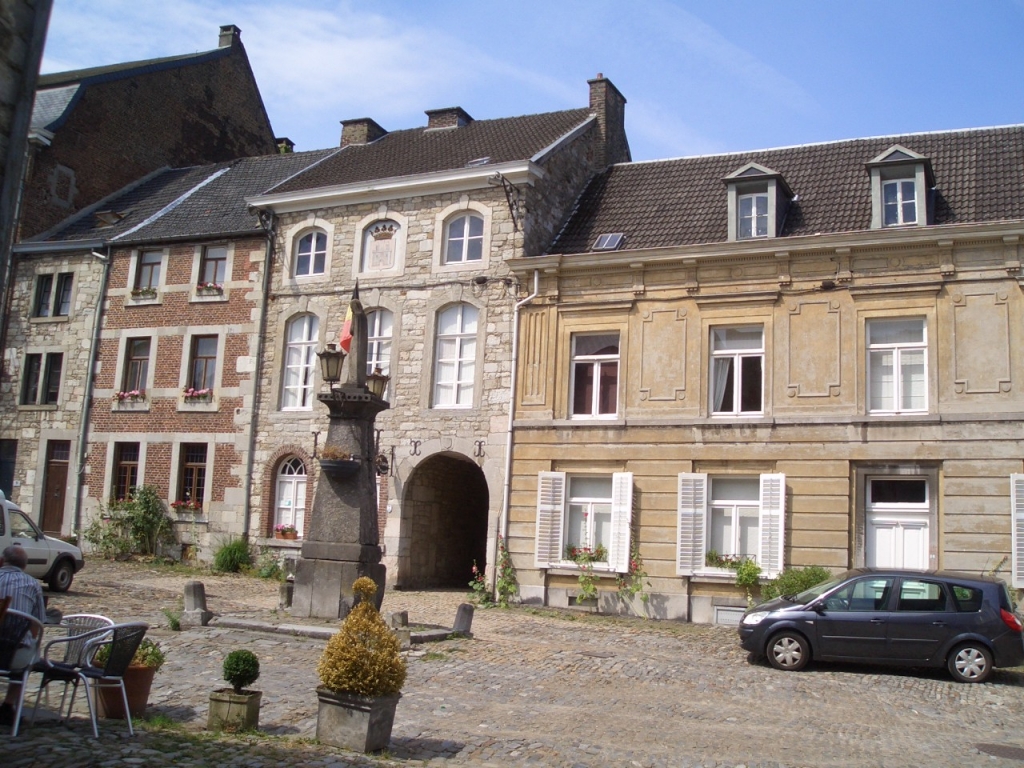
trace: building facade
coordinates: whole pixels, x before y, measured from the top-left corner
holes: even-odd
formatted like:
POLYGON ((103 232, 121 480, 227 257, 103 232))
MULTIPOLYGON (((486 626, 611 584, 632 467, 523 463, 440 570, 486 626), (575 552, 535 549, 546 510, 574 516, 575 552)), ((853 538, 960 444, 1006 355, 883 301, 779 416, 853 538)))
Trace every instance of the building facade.
POLYGON ((1024 314, 1020 252, 1024 210, 1017 188, 1024 157, 1024 127, 1013 127, 859 140, 755 152, 614 166, 592 183, 554 246, 542 257, 514 259, 511 270, 522 283, 536 275, 541 289, 523 310, 508 537, 524 601, 570 606, 579 592, 579 568, 571 547, 598 551, 599 609, 705 622, 734 621, 747 602, 731 565, 753 559, 766 579, 789 567, 819 565, 837 571, 856 566, 940 568, 1001 575, 1024 587, 1022 394, 1024 314), (641 564, 647 575, 647 606, 619 597, 616 580, 641 564))

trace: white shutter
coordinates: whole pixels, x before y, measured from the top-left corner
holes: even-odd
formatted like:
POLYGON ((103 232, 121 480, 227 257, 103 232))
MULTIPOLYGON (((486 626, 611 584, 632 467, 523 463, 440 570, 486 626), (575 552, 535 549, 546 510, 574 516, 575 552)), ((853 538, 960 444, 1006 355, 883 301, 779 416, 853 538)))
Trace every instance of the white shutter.
POLYGON ((785 474, 761 474, 760 479, 760 543, 758 555, 758 562, 767 578, 774 578, 782 570, 784 557, 785 495, 785 474))
POLYGON ((562 528, 564 512, 566 477, 564 472, 540 472, 538 476, 537 510, 535 554, 535 565, 539 568, 547 568, 561 560, 562 538, 562 528))
POLYGON ((612 569, 620 573, 625 573, 629 570, 633 485, 633 474, 629 472, 613 473, 611 513, 611 536, 608 562, 612 569))
POLYGON ((1024 587, 1024 474, 1011 474, 1011 507, 1012 523, 1011 527, 1012 537, 1011 541, 1012 553, 1012 585, 1015 589, 1024 587))
POLYGON ((708 481, 706 473, 680 473, 678 477, 677 496, 678 521, 677 526, 677 575, 691 575, 704 567, 706 546, 705 541, 707 494, 708 481))

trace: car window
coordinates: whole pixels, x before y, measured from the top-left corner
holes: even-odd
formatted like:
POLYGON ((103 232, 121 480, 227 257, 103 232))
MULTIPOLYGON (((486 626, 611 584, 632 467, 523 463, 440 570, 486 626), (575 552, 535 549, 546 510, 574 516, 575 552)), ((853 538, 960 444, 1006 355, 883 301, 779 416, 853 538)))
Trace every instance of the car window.
POLYGON ((978 588, 959 585, 951 585, 952 592, 957 610, 961 612, 975 612, 980 611, 983 601, 983 591, 978 588))
POLYGON ((887 578, 877 577, 858 580, 841 588, 825 599, 826 608, 831 611, 874 611, 887 610, 889 599, 893 584, 893 578, 887 578))
POLYGON ((916 579, 905 579, 901 582, 899 600, 897 606, 897 611, 924 612, 945 611, 947 607, 946 593, 941 584, 934 582, 916 579))
POLYGON ((36 531, 26 516, 22 513, 17 511, 11 510, 9 514, 11 529, 11 535, 16 538, 18 537, 36 539, 36 531))

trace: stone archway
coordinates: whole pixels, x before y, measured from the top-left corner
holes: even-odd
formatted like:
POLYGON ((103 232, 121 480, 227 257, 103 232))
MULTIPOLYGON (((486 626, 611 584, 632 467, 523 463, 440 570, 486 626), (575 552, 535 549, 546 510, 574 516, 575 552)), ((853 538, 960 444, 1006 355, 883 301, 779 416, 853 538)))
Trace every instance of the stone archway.
POLYGON ((460 453, 441 453, 429 457, 418 465, 405 485, 402 502, 403 514, 403 536, 406 540, 408 555, 397 582, 405 589, 440 588, 445 587, 468 588, 474 559, 481 570, 485 567, 489 492, 483 472, 478 465, 460 453))

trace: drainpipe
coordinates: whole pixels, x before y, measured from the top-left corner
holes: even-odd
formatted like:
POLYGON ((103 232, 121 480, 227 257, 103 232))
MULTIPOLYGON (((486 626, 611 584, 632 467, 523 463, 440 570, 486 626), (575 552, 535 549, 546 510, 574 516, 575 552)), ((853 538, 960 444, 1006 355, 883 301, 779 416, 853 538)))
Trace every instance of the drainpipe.
POLYGON ((98 353, 103 315, 111 268, 111 248, 108 244, 105 255, 94 250, 89 253, 104 265, 101 283, 94 312, 94 325, 81 412, 78 440, 76 479, 74 493, 74 532, 81 542, 82 530, 82 489, 85 472, 85 463, 88 445, 89 422, 94 385, 94 374, 98 353))
MULTIPOLYGON (((519 317, 521 308, 534 300, 539 293, 539 270, 534 269, 533 293, 514 305, 512 327, 511 389, 505 451, 505 466, 502 504, 499 525, 501 538, 507 543, 509 519, 514 415, 518 367, 519 317)), ((496 541, 494 556, 491 561, 493 565, 492 569, 491 588, 495 588, 497 576, 497 543, 496 541)))
POLYGON ((261 391, 263 351, 269 307, 269 298, 276 219, 272 211, 256 211, 260 223, 266 231, 267 237, 261 303, 262 303, 257 340, 257 347, 253 378, 253 401, 249 427, 250 436, 246 475, 243 529, 243 538, 247 540, 250 534, 251 524, 251 502, 260 397, 261 391))

